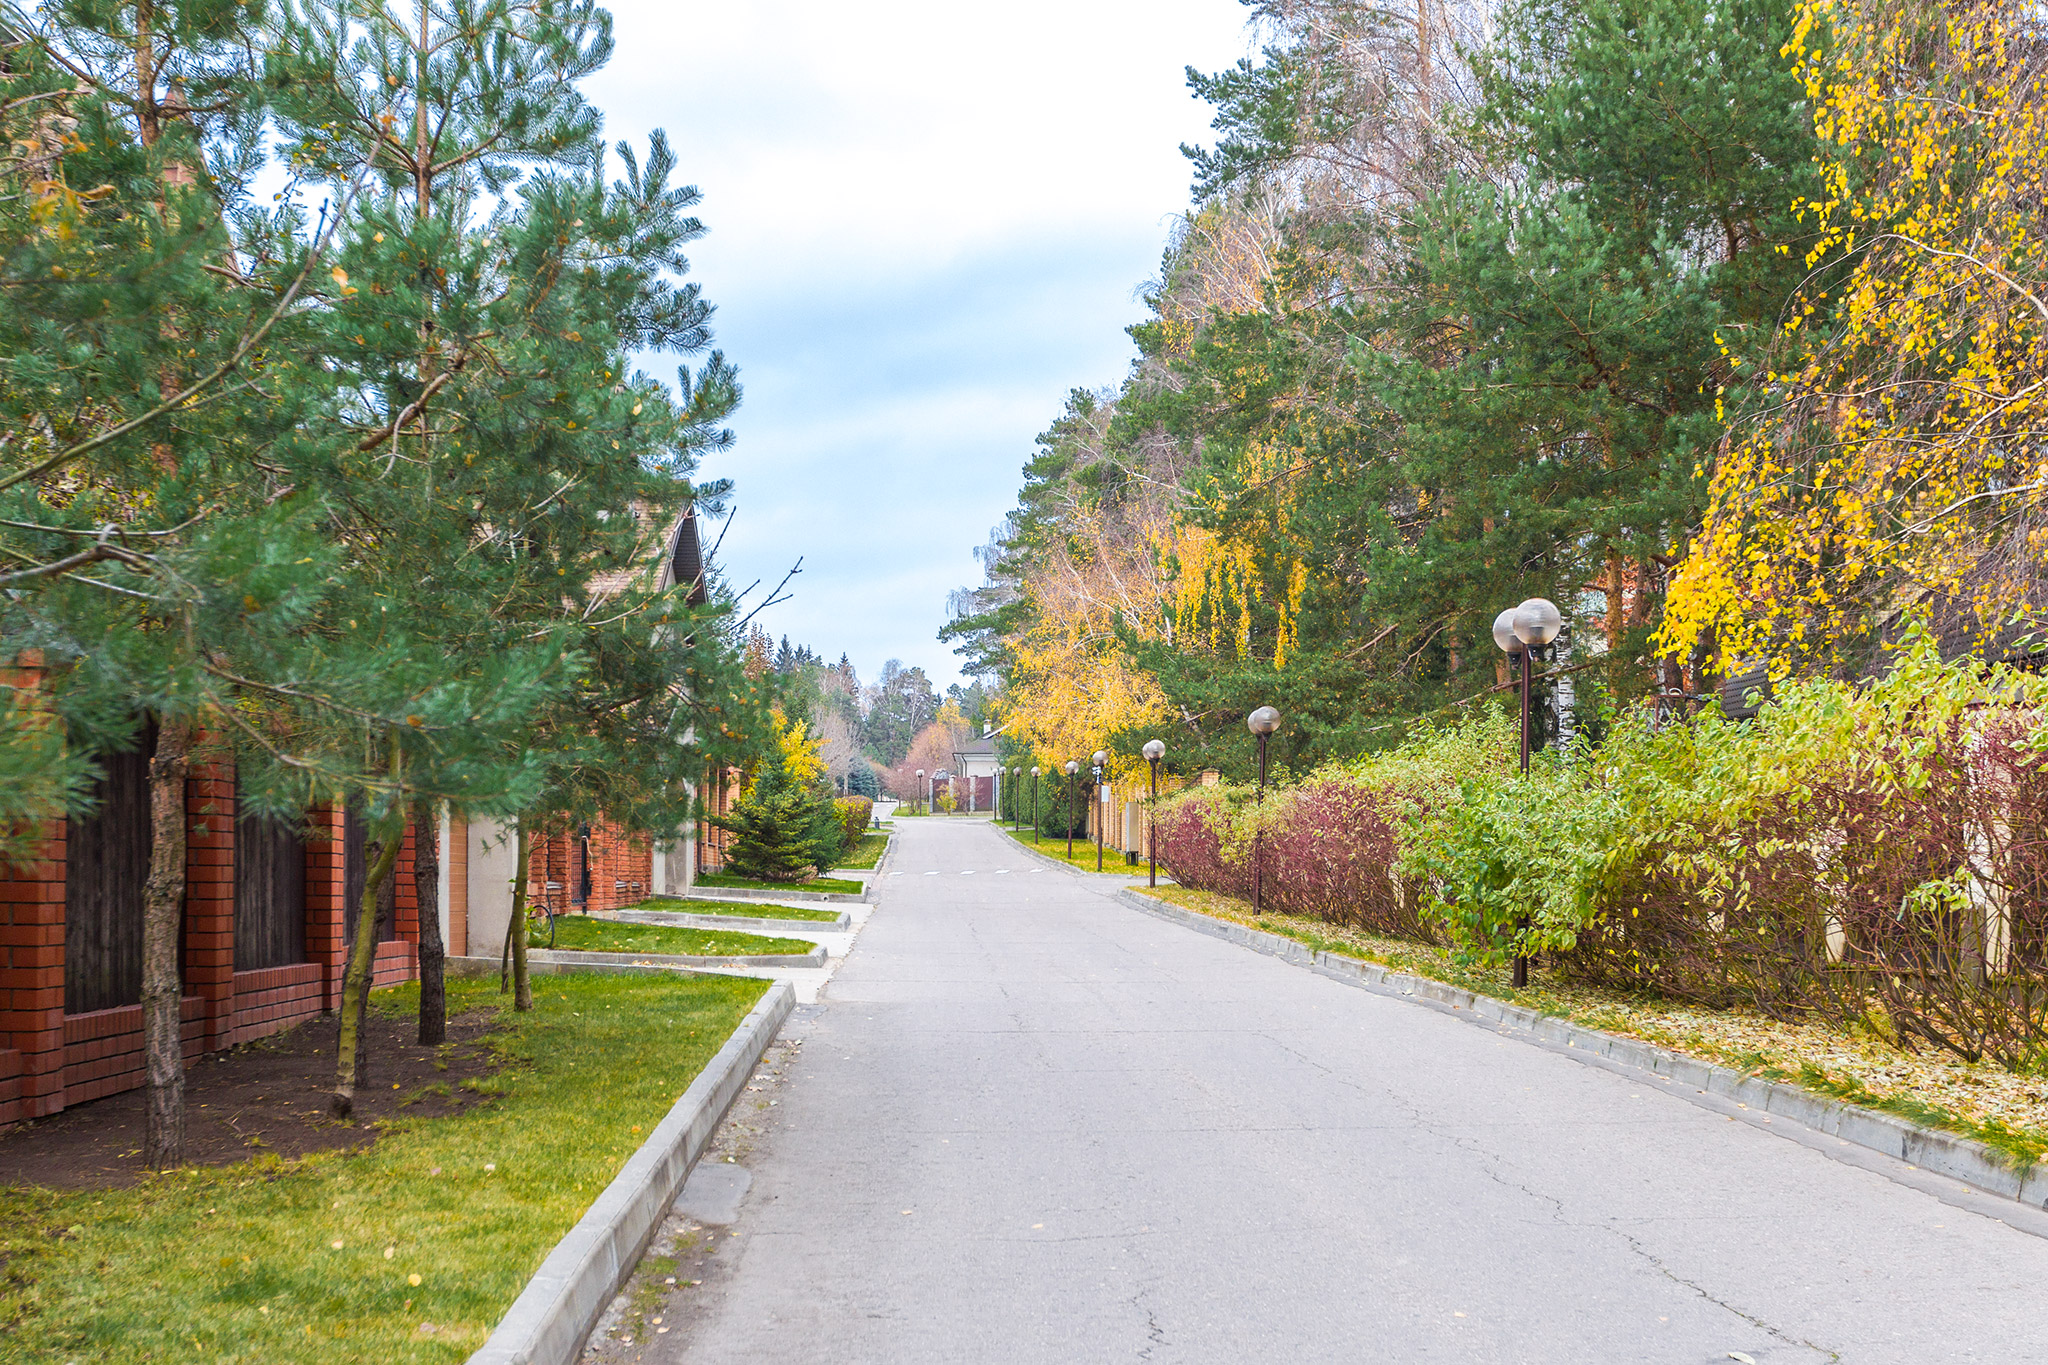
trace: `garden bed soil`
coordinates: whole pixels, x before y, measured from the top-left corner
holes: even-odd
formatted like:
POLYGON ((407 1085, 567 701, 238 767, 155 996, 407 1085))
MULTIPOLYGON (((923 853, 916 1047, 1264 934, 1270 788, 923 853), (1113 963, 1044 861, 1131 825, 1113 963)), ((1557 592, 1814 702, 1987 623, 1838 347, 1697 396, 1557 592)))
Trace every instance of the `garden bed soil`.
MULTIPOLYGON (((498 1065, 483 1038, 493 1024, 492 1012, 478 1010, 448 1020, 447 1043, 439 1048, 418 1045, 416 1016, 384 1015, 372 1008, 368 1028, 367 1076, 359 1080, 353 1119, 345 1123, 329 1118, 327 1106, 335 1079, 338 1015, 323 1015, 277 1035, 204 1057, 186 1069, 186 1166, 221 1166, 267 1152, 290 1159, 316 1151, 369 1146, 381 1121, 404 1117, 436 1117, 458 1113, 486 1098, 461 1087, 461 1081, 490 1074, 498 1065)), ((65 1190, 132 1186, 147 1172, 140 1159, 145 1125, 144 1090, 137 1088, 0 1131, 0 1186, 31 1185, 65 1190)))

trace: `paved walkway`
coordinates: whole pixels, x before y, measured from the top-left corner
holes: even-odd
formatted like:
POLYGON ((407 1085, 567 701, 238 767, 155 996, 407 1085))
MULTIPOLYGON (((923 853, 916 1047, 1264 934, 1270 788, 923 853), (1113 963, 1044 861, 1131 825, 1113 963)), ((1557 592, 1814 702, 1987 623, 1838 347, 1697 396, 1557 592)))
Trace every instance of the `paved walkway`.
POLYGON ((745 1160, 753 1178, 704 1284, 675 1298, 646 1360, 701 1362, 1311 1362, 2021 1362, 2048 1359, 2048 1246, 2023 1211, 1874 1157, 1852 1165, 1777 1132, 1412 1003, 1350 988, 1117 904, 1088 878, 1022 861, 986 823, 905 820, 879 907, 817 1006, 792 1025, 804 1041, 745 1160))

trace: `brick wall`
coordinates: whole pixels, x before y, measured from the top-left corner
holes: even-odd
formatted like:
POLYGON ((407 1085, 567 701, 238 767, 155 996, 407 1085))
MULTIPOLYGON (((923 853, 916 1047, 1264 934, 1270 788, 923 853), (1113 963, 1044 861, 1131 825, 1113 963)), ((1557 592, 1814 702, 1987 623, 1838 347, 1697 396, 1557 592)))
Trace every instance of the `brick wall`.
POLYGON ((649 840, 629 835, 623 828, 607 821, 592 823, 587 839, 573 833, 550 836, 536 841, 529 853, 529 898, 549 897, 557 914, 577 912, 605 912, 640 901, 652 892, 652 849, 649 840), (579 903, 576 898, 587 856, 590 891, 586 903, 579 903), (551 881, 560 889, 546 889, 551 881))
MULTIPOLYGON (((344 967, 341 822, 339 810, 317 810, 308 821, 325 836, 308 839, 306 854, 306 963, 243 972, 234 971, 235 800, 233 766, 219 760, 194 762, 185 799, 190 820, 184 932, 185 989, 180 1012, 188 1065, 202 1055, 279 1031, 338 1005, 344 967)), ((46 821, 24 864, 0 867, 0 1125, 40 1116, 144 1084, 141 1009, 138 1005, 68 1016, 64 1012, 65 820, 46 821)), ((395 874, 397 939, 378 944, 372 984, 387 986, 416 976, 418 913, 412 878, 413 831, 408 831, 395 874)), ((5 679, 19 684, 20 669, 5 679)))
MULTIPOLYGON (((134 1005, 65 1016, 63 1026, 64 1048, 64 1108, 144 1085, 145 1081, 142 1006, 134 1005)), ((206 1000, 188 994, 181 999, 180 1019, 184 1054, 187 1066, 200 1058, 206 1050, 206 1000)))
POLYGON ((321 1013, 325 1002, 324 969, 320 963, 311 962, 233 973, 234 1011, 224 1046, 232 1046, 275 1033, 321 1013))
POLYGON ((0 1045, 14 1060, 0 1063, 0 1123, 48 1115, 64 1107, 64 879, 65 821, 45 821, 32 861, 0 868, 0 965, 0 1045))

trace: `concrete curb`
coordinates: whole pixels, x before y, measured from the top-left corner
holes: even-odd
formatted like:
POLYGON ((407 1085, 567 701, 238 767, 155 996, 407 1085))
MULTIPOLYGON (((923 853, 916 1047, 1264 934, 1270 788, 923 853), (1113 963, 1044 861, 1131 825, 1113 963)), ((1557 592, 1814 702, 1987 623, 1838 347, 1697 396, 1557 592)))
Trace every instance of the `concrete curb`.
POLYGON ((1656 1075, 1802 1125, 1823 1134, 2033 1207, 2048 1209, 2048 1161, 2020 1170, 1999 1150, 1964 1137, 1707 1062, 1636 1039, 1609 1034, 1443 983, 1308 946, 1289 938, 1186 910, 1126 887, 1115 898, 1134 909, 1308 968, 1322 976, 1384 995, 1418 999, 1442 1007, 1471 1022, 1506 1026, 1589 1058, 1656 1075))
MULTIPOLYGON (((696 969, 678 965, 655 965, 638 960, 593 962, 588 964, 544 961, 529 956, 528 973, 533 976, 581 973, 614 974, 641 974, 657 972, 685 975, 695 974, 696 969)), ((469 978, 497 977, 500 973, 500 958, 463 956, 445 958, 445 971, 449 976, 469 978)))
POLYGON ((822 967, 826 961, 826 952, 822 945, 817 945, 804 954, 709 955, 609 952, 529 948, 529 967, 535 962, 565 963, 580 966, 598 966, 625 963, 644 963, 668 966, 700 967, 733 965, 759 967, 822 967))
POLYGON ((775 983, 579 1221, 553 1249, 469 1365, 572 1365, 604 1310, 629 1277, 679 1193, 689 1173, 765 1051, 794 1007, 794 991, 786 982, 775 983))
POLYGON ((851 930, 851 917, 844 911, 832 920, 782 919, 666 911, 635 911, 616 911, 614 918, 624 922, 711 929, 724 929, 773 935, 794 931, 799 934, 818 933, 842 933, 851 930))
POLYGON ((839 904, 862 904, 867 902, 866 889, 860 894, 809 892, 796 889, 775 891, 746 888, 712 887, 692 885, 684 899, 704 900, 731 903, 793 901, 839 904))
MULTIPOLYGON (((1146 877, 1145 864, 1141 863, 1135 871, 1129 869, 1127 864, 1112 863, 1105 852, 1105 867, 1101 874, 1072 866, 1062 859, 1051 856, 1031 847, 1006 830, 1000 831, 1009 845, 1029 857, 1045 864, 1051 868, 1084 878, 1113 878, 1146 877)), ((1124 854, 1118 852, 1119 859, 1124 854)))

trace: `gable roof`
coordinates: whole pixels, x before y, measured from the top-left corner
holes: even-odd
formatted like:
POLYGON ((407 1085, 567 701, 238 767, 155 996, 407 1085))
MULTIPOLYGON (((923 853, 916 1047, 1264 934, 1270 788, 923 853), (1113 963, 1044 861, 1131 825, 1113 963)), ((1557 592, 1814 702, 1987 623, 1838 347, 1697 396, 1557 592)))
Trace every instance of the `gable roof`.
POLYGON ((610 596, 652 576, 657 591, 685 583, 691 585, 686 601, 694 607, 708 602, 708 571, 698 534, 694 506, 689 506, 657 541, 655 537, 656 525, 637 507, 633 513, 644 537, 642 553, 655 551, 632 565, 593 574, 589 582, 589 591, 595 597, 610 596))

